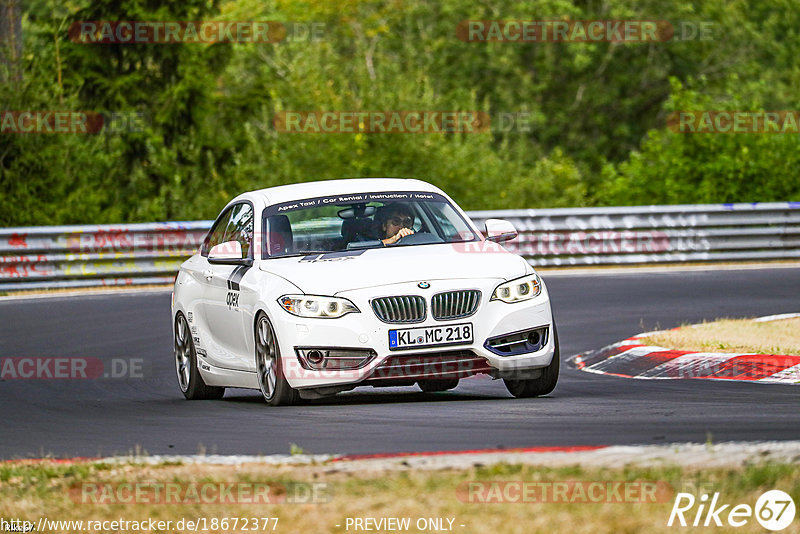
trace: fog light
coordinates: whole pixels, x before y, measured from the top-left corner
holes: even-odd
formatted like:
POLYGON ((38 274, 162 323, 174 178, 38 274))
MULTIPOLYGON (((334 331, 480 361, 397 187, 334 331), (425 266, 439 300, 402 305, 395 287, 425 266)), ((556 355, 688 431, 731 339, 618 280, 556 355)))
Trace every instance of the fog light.
POLYGON ((496 354, 502 356, 510 356, 519 354, 536 352, 543 349, 547 345, 549 327, 545 326, 532 329, 515 332, 491 338, 485 342, 484 347, 496 354))
POLYGON ((297 348, 296 353, 299 361, 302 367, 308 370, 321 371, 327 370, 331 371, 359 369, 365 366, 378 355, 372 350, 357 349, 297 348))
POLYGON ((308 362, 317 366, 324 361, 324 356, 322 352, 318 350, 310 350, 307 354, 308 362))

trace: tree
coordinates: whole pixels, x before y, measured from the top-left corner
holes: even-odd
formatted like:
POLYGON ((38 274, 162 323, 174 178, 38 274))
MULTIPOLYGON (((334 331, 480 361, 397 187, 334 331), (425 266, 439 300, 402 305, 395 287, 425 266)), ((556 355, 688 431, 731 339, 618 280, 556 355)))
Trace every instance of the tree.
POLYGON ((22 57, 23 45, 20 0, 0 0, 0 82, 5 82, 12 80, 18 82, 22 79, 22 70, 20 66, 20 58, 22 57))

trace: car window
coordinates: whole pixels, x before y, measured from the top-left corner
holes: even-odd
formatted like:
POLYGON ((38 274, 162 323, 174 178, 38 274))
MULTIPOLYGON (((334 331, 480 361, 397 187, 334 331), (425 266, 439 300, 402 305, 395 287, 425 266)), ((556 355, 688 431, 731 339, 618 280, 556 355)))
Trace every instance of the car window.
POLYGON ((437 227, 444 238, 448 241, 458 241, 464 231, 467 235, 472 235, 471 230, 463 224, 459 224, 457 229, 456 225, 463 222, 453 208, 448 204, 441 203, 430 206, 426 206, 426 212, 431 214, 435 221, 437 227))
POLYGON ((329 250, 338 248, 343 224, 343 220, 338 215, 338 211, 343 210, 341 206, 330 205, 306 210, 299 210, 287 213, 293 234, 296 252, 307 250, 329 250))
POLYGON ((201 253, 203 256, 207 256, 211 248, 214 246, 224 242, 225 232, 230 221, 232 209, 228 209, 222 214, 214 224, 208 234, 202 248, 201 253))
POLYGON ((265 249, 268 257, 273 257, 306 252, 333 252, 362 247, 382 246, 380 240, 388 237, 387 220, 406 222, 417 236, 401 242, 397 246, 411 246, 420 244, 451 243, 478 240, 479 238, 445 197, 435 193, 413 192, 388 192, 384 193, 362 193, 303 199, 269 206, 263 212, 266 228, 277 228, 265 232, 265 249))
POLYGON ((212 227, 204 244, 201 253, 202 255, 207 256, 211 248, 219 244, 231 241, 237 241, 241 244, 243 258, 249 257, 251 245, 252 245, 254 224, 253 217, 253 208, 247 203, 239 203, 226 210, 215 223, 212 227))
POLYGON ((252 244, 254 223, 253 218, 253 209, 248 203, 241 203, 234 206, 231 211, 231 216, 226 229, 223 242, 236 241, 240 243, 242 251, 242 257, 247 259, 250 255, 250 248, 252 244))

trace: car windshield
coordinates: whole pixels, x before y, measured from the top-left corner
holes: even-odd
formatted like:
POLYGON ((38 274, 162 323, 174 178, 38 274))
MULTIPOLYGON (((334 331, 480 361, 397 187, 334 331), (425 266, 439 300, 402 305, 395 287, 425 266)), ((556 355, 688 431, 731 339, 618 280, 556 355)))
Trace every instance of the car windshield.
POLYGON ((335 252, 384 246, 383 240, 389 240, 388 246, 407 246, 475 241, 480 239, 464 219, 445 197, 437 193, 419 192, 383 192, 351 194, 310 198, 268 206, 264 211, 264 245, 265 257, 277 257, 302 254, 335 252))

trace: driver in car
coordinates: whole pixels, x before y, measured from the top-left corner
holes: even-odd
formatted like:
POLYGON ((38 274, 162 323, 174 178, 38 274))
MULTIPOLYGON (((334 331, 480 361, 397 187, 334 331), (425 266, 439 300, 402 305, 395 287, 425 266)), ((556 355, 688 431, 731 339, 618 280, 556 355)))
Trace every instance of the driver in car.
POLYGON ((414 216, 411 210, 407 205, 400 203, 393 203, 381 208, 376 216, 378 222, 383 236, 381 240, 384 246, 390 245, 395 243, 403 237, 414 234, 413 228, 414 220, 414 216))

